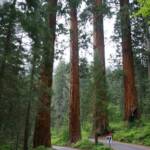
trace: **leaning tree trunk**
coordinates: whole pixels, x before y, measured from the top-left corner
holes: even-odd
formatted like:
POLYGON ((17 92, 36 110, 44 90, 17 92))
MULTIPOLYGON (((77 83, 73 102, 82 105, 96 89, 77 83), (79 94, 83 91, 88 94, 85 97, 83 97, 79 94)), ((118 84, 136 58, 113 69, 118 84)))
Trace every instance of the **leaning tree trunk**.
POLYGON ((94 73, 93 71, 94 77, 94 129, 96 141, 97 143, 97 134, 101 134, 102 135, 106 133, 108 128, 107 103, 106 88, 105 69, 105 59, 104 40, 103 21, 103 16, 102 7, 103 1, 101 0, 95 0, 94 3, 94 18, 93 22, 94 28, 94 73))
POLYGON ((40 90, 41 90, 40 94, 39 105, 36 119, 34 136, 33 143, 33 147, 37 147, 41 145, 43 145, 46 147, 51 147, 51 138, 50 127, 51 125, 50 120, 51 122, 50 117, 51 98, 52 82, 53 65, 54 57, 54 47, 55 39, 56 21, 56 16, 57 4, 57 0, 49 0, 49 34, 50 32, 49 38, 50 36, 49 42, 46 42, 44 51, 43 60, 43 64, 41 65, 40 84, 40 90), (49 45, 50 47, 47 46, 49 45))
POLYGON ((134 65, 132 48, 131 35, 131 31, 129 13, 129 0, 120 0, 120 4, 121 22, 122 40, 122 46, 123 62, 124 80, 124 97, 125 95, 124 104, 124 120, 129 122, 134 121, 134 120, 139 118, 138 102, 136 89, 135 84, 134 65))
POLYGON ((70 59, 71 63, 70 87, 70 98, 69 105, 70 103, 69 110, 69 128, 70 142, 73 143, 77 142, 81 137, 80 128, 80 104, 79 87, 79 64, 78 47, 78 28, 77 13, 77 9, 71 5, 70 6, 70 15, 71 21, 70 19, 71 28, 70 35, 71 55, 70 53, 71 57, 70 59))

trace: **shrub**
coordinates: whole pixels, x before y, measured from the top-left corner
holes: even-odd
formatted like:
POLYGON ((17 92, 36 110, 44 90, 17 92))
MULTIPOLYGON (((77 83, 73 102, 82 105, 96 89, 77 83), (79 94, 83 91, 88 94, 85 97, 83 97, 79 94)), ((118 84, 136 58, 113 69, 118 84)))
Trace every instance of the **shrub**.
POLYGON ((73 147, 78 148, 82 150, 110 150, 110 148, 106 147, 101 143, 100 143, 96 145, 87 139, 84 139, 79 141, 75 144, 73 144, 73 147))
POLYGON ((58 131, 53 130, 52 135, 52 144, 55 145, 61 145, 62 146, 67 145, 67 144, 69 140, 69 134, 67 129, 65 128, 64 127, 61 131, 61 132, 58 133, 58 131))

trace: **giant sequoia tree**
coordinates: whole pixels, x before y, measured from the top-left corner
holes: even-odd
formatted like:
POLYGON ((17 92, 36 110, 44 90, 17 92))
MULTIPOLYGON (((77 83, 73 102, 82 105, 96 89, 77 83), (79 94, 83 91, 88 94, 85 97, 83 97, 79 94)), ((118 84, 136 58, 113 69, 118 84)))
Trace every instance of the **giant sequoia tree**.
POLYGON ((129 14, 129 0, 120 0, 120 4, 121 22, 122 42, 123 63, 124 79, 124 94, 125 98, 124 103, 124 120, 128 121, 129 122, 139 118, 138 102, 136 90, 135 84, 134 67, 133 57, 132 46, 130 21, 129 14))
POLYGON ((80 102, 79 85, 79 64, 78 47, 78 28, 77 11, 78 1, 76 0, 71 0, 69 1, 70 9, 70 35, 71 55, 70 59, 71 63, 71 69, 70 74, 71 72, 70 79, 70 92, 69 111, 69 128, 70 142, 72 143, 76 142, 81 138, 80 127, 80 102))
POLYGON ((94 73, 93 71, 94 77, 94 118, 94 127, 95 135, 98 134, 105 134, 107 131, 108 126, 107 107, 106 85, 105 74, 105 59, 104 40, 103 21, 103 1, 101 0, 95 0, 94 3, 94 73))
POLYGON ((56 21, 57 4, 57 0, 50 0, 48 1, 49 21, 49 32, 47 36, 45 36, 49 39, 46 41, 45 42, 44 47, 43 58, 43 62, 41 65, 40 84, 40 97, 38 111, 36 119, 34 137, 34 147, 36 147, 40 145, 45 145, 43 146, 49 147, 51 146, 50 129, 50 124, 51 126, 50 120, 50 116, 51 98, 52 80, 53 67, 54 55, 54 47, 55 39, 56 21))

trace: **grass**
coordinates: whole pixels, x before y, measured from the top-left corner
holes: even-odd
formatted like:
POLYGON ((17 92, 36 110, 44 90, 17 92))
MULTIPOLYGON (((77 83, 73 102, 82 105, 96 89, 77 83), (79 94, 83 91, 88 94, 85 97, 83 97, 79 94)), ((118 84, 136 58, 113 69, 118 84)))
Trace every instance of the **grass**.
POLYGON ((0 150, 10 150, 11 148, 11 146, 9 145, 0 145, 0 150))
POLYGON ((70 143, 68 143, 69 139, 69 134, 67 129, 66 128, 62 128, 62 129, 58 131, 59 130, 53 129, 52 132, 52 145, 66 146, 70 143))
POLYGON ((71 145, 75 148, 77 148, 83 150, 111 150, 111 149, 105 146, 101 143, 100 143, 96 145, 87 139, 84 139, 77 142, 78 143, 71 145))
POLYGON ((143 145, 150 146, 150 122, 144 121, 144 124, 142 121, 137 123, 137 126, 129 127, 125 126, 123 122, 117 123, 112 123, 111 126, 112 130, 114 131, 113 138, 115 140, 128 143, 140 144, 143 145))

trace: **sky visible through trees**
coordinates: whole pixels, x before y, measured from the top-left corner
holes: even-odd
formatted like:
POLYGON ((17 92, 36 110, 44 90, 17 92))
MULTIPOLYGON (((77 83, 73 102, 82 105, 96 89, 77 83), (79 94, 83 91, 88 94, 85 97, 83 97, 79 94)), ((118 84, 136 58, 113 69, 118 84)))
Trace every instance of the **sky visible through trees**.
MULTIPOLYGON (((111 65, 110 59, 111 57, 115 57, 116 53, 115 42, 114 43, 111 37, 114 33, 113 29, 114 29, 115 18, 115 14, 112 18, 105 17, 104 20, 105 43, 105 55, 106 67, 112 67, 113 69, 112 63, 111 65)), ((61 34, 56 37, 56 41, 58 41, 58 43, 63 43, 65 40, 65 43, 64 48, 65 46, 64 55, 62 56, 68 63, 70 59, 69 42, 69 35, 65 35, 61 34)), ((93 47, 91 42, 89 49, 88 48, 88 53, 84 50, 81 49, 80 51, 80 55, 84 57, 86 56, 90 62, 93 61, 93 47)), ((56 19, 58 19, 58 24, 60 23, 64 24, 66 28, 69 28, 69 22, 67 21, 65 21, 65 17, 64 16, 60 17, 60 16, 56 19)), ((28 50, 30 47, 30 40, 27 35, 26 37, 25 34, 23 39, 24 43, 24 45, 28 50)), ((92 24, 88 23, 86 30, 87 34, 88 32, 92 34, 93 29, 92 24)), ((58 64, 58 60, 55 59, 54 67, 56 68, 58 64)), ((5 2, 10 0, 1 0, 0 3, 3 4, 5 2)), ((84 2, 81 7, 82 7, 83 10, 86 6, 86 5, 84 2)), ((56 47, 56 49, 61 49, 60 45, 58 44, 56 47)), ((18 2, 24 2, 24 0, 18 0, 18 2)), ((92 38, 91 39, 92 41, 92 38)))
MULTIPOLYGON (((114 16, 111 18, 105 17, 104 20, 104 28, 105 36, 104 34, 105 38, 105 55, 106 67, 113 67, 111 68, 115 67, 110 65, 112 65, 110 61, 111 55, 113 58, 116 54, 115 41, 114 43, 111 37, 112 36, 114 31, 113 31, 115 20, 115 16, 114 16)), ((69 44, 68 42, 67 42, 69 38, 69 36, 68 36, 64 38, 63 34, 62 36, 61 34, 60 37, 57 37, 57 40, 60 42, 65 39, 66 43, 67 49, 65 49, 63 58, 64 58, 68 63, 70 59, 69 55, 70 57, 69 44)), ((87 57, 90 62, 93 61, 93 47, 91 42, 89 49, 88 48, 88 53, 84 50, 81 49, 80 51, 80 55, 84 57, 87 57)), ((86 32, 88 32, 92 34, 93 28, 91 24, 90 23, 86 23, 88 24, 86 30, 86 32)), ((58 18, 58 24, 59 22, 61 23, 65 23, 64 20, 64 18, 58 18)), ((57 66, 58 62, 59 61, 55 60, 55 67, 57 66)), ((85 4, 84 3, 82 7, 83 9, 85 8, 85 4)), ((91 36, 91 40, 93 40, 92 38, 91 36)), ((67 24, 66 24, 67 26, 69 25, 67 24)))

